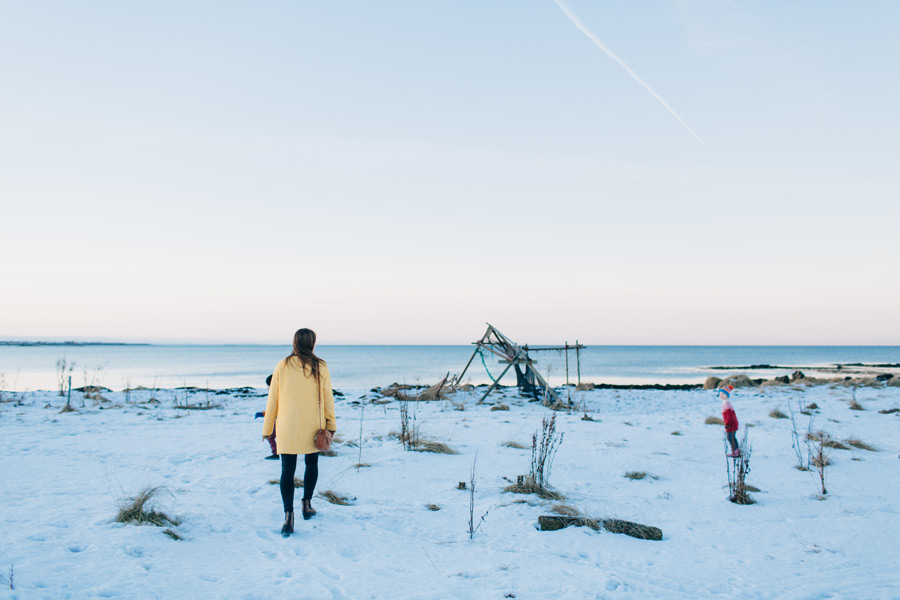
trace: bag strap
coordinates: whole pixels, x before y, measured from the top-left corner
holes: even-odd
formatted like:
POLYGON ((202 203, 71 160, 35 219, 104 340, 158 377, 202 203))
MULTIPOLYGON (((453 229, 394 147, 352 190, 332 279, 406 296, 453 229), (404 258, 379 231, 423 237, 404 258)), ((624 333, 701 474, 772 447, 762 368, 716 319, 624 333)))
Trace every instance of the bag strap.
POLYGON ((322 408, 323 400, 322 395, 323 395, 321 382, 318 370, 317 371, 316 378, 317 382, 318 400, 320 428, 321 430, 325 430, 325 424, 322 423, 323 419, 322 414, 322 408))

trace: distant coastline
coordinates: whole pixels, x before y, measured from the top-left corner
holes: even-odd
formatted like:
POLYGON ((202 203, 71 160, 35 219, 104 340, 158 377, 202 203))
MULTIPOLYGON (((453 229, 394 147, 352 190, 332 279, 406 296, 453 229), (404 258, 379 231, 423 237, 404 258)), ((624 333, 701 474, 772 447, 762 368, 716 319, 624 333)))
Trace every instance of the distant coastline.
POLYGON ((0 346, 89 346, 149 346, 152 344, 146 343, 105 342, 85 342, 69 341, 57 342, 35 341, 6 341, 0 340, 0 346))

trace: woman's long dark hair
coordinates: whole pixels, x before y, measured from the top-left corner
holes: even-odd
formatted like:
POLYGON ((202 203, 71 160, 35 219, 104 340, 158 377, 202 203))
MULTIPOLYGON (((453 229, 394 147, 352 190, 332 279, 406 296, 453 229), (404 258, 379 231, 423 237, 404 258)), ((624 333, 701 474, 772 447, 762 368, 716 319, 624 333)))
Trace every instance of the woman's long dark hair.
POLYGON ((293 346, 292 353, 285 359, 289 362, 296 358, 300 361, 304 371, 308 368, 311 374, 318 381, 319 377, 320 365, 326 365, 325 361, 315 355, 313 352, 316 342, 316 335, 314 331, 305 327, 296 331, 293 338, 293 346))

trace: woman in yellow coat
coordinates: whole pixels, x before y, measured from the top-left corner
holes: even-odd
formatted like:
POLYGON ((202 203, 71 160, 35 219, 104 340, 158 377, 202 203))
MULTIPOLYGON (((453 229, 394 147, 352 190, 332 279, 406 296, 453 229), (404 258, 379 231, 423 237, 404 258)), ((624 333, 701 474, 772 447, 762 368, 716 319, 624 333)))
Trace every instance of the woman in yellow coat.
POLYGON ((263 427, 263 439, 271 436, 277 424, 278 438, 278 448, 282 462, 282 471, 280 485, 285 514, 285 522, 281 532, 285 536, 293 532, 294 516, 293 498, 294 494, 294 477, 299 453, 305 455, 304 489, 302 511, 305 520, 316 514, 310 503, 318 476, 318 451, 315 444, 317 431, 324 428, 333 434, 336 430, 334 403, 329 370, 325 362, 313 353, 317 336, 312 330, 303 328, 294 333, 292 353, 277 364, 274 371, 269 392, 263 427))

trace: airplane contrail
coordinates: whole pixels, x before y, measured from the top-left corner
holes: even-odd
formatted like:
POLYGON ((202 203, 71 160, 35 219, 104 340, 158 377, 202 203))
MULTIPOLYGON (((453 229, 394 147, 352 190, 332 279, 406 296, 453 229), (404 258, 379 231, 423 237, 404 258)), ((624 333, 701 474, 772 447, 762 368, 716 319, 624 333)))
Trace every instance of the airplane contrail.
POLYGON ((606 54, 620 65, 637 82, 642 86, 666 108, 696 139, 706 146, 709 146, 706 143, 674 109, 654 90, 646 83, 621 59, 615 54, 576 16, 572 10, 564 0, 554 0, 555 2, 578 29, 582 31, 586 36, 606 54))

